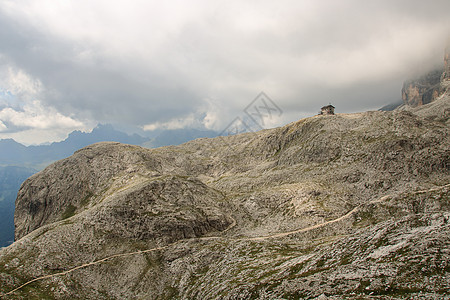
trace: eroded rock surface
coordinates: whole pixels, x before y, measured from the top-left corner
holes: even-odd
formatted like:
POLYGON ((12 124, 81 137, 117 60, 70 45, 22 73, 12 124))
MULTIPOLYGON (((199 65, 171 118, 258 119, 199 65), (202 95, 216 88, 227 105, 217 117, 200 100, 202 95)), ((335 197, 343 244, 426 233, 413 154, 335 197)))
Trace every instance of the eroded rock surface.
POLYGON ((411 107, 415 107, 430 103, 436 99, 444 93, 445 89, 443 89, 440 83, 443 72, 442 70, 435 70, 422 77, 404 82, 402 90, 402 97, 404 104, 411 107))
POLYGON ((450 286, 449 223, 450 158, 449 95, 444 94, 430 104, 404 111, 359 113, 312 117, 271 130, 213 139, 200 139, 178 146, 150 149, 115 143, 99 143, 80 150, 69 158, 55 163, 26 181, 19 192, 16 205, 16 243, 0 251, 0 291, 6 299, 213 299, 332 299, 447 298, 450 286), (42 278, 25 286, 20 286, 36 278, 42 278))

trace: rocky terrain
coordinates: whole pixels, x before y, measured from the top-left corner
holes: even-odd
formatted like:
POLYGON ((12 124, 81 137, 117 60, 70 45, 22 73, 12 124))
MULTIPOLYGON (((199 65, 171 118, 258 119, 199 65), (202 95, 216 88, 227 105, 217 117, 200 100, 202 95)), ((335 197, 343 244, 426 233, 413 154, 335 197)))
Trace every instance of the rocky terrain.
POLYGON ((441 86, 440 81, 444 70, 435 70, 419 78, 407 81, 404 82, 402 90, 402 99, 405 105, 415 107, 430 103, 443 94, 444 90, 441 86))
POLYGON ((434 70, 418 78, 405 81, 402 90, 402 96, 403 104, 408 107, 418 107, 433 102, 443 94, 446 90, 445 83, 450 81, 450 47, 446 47, 444 55, 444 68, 443 69, 434 70))
POLYGON ((340 299, 448 299, 450 295, 450 131, 450 96, 445 81, 441 87, 445 92, 432 103, 415 108, 385 112, 370 112, 311 117, 278 128, 233 136, 196 140, 182 145, 151 149, 117 143, 98 143, 79 150, 73 156, 55 163, 30 178, 21 186, 16 203, 16 243, 0 251, 0 295, 7 299, 340 299))
POLYGON ((445 49, 444 60, 444 72, 442 76, 442 81, 447 82, 445 81, 450 81, 450 46, 449 46, 445 49))

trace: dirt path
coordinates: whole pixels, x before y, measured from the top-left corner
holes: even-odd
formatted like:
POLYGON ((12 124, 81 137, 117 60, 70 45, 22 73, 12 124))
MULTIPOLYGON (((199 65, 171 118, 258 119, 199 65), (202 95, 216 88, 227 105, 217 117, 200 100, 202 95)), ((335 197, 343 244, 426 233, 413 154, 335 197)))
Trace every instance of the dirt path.
MULTIPOLYGON (((325 222, 308 227, 295 230, 291 231, 274 234, 265 236, 249 238, 243 238, 239 240, 257 241, 273 238, 278 238, 288 236, 294 234, 310 231, 319 228, 335 223, 336 223, 348 218, 359 210, 361 206, 357 206, 346 214, 336 219, 325 222)), ((421 194, 440 190, 446 187, 450 187, 450 184, 448 184, 440 187, 427 190, 423 190, 411 192, 411 194, 421 194)), ((392 195, 387 195, 369 202, 368 204, 380 203, 392 197, 392 195)), ((362 204, 365 205, 367 204, 362 204)))
MULTIPOLYGON (((221 239, 226 239, 225 237, 217 236, 208 237, 194 238, 186 240, 181 240, 161 247, 157 247, 146 250, 132 252, 114 255, 92 262, 81 265, 62 272, 35 278, 10 291, 3 295, 8 296, 28 285, 34 282, 52 278, 58 276, 64 276, 77 270, 102 263, 115 258, 131 256, 140 254, 153 252, 163 250, 171 247, 177 244, 191 240, 202 241, 221 239)), ((331 224, 336 223, 348 218, 359 210, 361 206, 357 206, 346 214, 336 219, 308 227, 286 232, 283 232, 265 236, 242 238, 238 238, 235 240, 244 241, 259 241, 268 239, 284 237, 295 234, 309 231, 326 226, 331 224)), ((446 187, 450 187, 450 184, 449 184, 436 188, 412 192, 411 194, 417 194, 441 190, 446 187)), ((377 203, 382 202, 392 197, 391 194, 372 201, 368 203, 377 203)), ((222 232, 230 231, 229 230, 236 226, 236 222, 233 218, 232 224, 222 232)))
POLYGON ((345 215, 333 220, 318 224, 308 227, 295 230, 286 232, 278 233, 270 235, 258 237, 248 238, 243 238, 239 240, 248 241, 257 241, 274 238, 278 238, 287 236, 299 233, 310 231, 319 228, 324 227, 331 224, 336 223, 348 218, 353 214, 359 210, 359 207, 356 207, 345 215))

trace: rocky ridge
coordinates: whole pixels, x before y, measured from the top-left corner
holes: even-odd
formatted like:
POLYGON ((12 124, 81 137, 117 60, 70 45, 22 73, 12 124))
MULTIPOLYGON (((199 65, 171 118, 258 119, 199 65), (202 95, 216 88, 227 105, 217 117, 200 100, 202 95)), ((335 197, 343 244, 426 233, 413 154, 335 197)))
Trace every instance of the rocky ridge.
POLYGON ((278 128, 234 136, 197 140, 178 146, 149 149, 116 143, 99 143, 79 150, 71 157, 54 164, 24 182, 16 202, 16 243, 0 251, 0 295, 7 299, 311 299, 382 299, 415 297, 419 299, 448 298, 450 287, 450 227, 449 223, 450 155, 449 127, 450 97, 447 91, 432 103, 408 110, 388 112, 369 112, 307 118, 278 128))
POLYGON ((444 90, 441 86, 441 77, 443 73, 443 70, 434 70, 429 73, 417 79, 410 80, 404 82, 402 90, 402 99, 405 105, 412 107, 415 107, 430 103, 443 94, 444 90))
POLYGON ((434 70, 418 78, 412 79, 404 82, 402 89, 402 99, 405 106, 416 107, 433 102, 443 94, 446 89, 445 85, 450 79, 450 47, 446 47, 444 55, 444 68, 440 69, 434 70))

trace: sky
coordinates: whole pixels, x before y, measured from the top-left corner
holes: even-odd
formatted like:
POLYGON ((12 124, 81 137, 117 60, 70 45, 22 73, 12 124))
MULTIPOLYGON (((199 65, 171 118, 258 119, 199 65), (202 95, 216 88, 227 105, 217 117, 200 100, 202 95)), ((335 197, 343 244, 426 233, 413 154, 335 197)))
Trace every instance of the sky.
POLYGON ((263 1, 243 0, 239 1, 173 0, 161 1, 145 0, 38 0, 0 0, 0 138, 12 138, 25 144, 36 144, 61 140, 74 130, 89 131, 99 123, 111 123, 148 132, 165 129, 193 128, 223 131, 233 120, 245 118, 249 105, 262 108, 260 93, 265 92, 265 103, 277 108, 261 126, 265 128, 277 126, 316 114, 321 106, 332 103, 338 113, 374 110, 401 99, 402 81, 442 66, 444 49, 450 36, 450 0, 418 1, 385 1, 331 0, 313 1, 295 0, 263 1))

